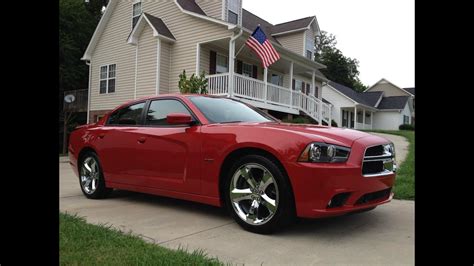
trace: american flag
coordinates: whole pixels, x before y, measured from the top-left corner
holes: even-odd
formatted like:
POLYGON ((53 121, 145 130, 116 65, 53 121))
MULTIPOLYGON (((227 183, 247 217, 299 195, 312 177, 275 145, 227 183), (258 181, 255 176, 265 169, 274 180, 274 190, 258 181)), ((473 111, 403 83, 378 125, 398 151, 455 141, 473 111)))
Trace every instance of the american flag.
POLYGON ((267 38, 265 34, 259 26, 258 26, 253 33, 246 42, 246 45, 254 51, 258 56, 262 62, 263 67, 266 68, 278 60, 280 56, 267 38))

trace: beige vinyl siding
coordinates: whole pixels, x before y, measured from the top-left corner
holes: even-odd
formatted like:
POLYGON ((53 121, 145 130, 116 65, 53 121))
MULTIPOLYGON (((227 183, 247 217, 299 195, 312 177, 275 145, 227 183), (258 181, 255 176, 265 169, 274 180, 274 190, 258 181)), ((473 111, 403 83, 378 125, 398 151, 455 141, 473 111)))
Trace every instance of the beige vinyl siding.
POLYGON ((218 19, 223 19, 222 16, 222 1, 225 1, 223 0, 196 0, 196 2, 207 15, 218 19))
POLYGON ((126 101, 133 99, 134 92, 135 56, 135 47, 125 43, 131 30, 131 20, 132 4, 128 1, 119 1, 116 6, 104 31, 100 38, 91 58, 91 101, 90 110, 109 110, 126 101), (116 84, 115 93, 105 94, 99 94, 99 79, 100 65, 116 64, 116 84))
MULTIPOLYGON (((178 82, 177 81, 172 84, 170 84, 169 77, 171 62, 171 58, 170 53, 171 49, 170 44, 163 41, 161 41, 161 45, 160 72, 160 94, 167 93, 169 92, 171 87, 172 88, 177 87, 178 82)), ((177 89, 173 89, 174 91, 177 89)))
POLYGON ((211 22, 182 13, 176 5, 172 1, 160 4, 155 1, 146 1, 142 3, 144 11, 154 16, 161 18, 173 34, 177 41, 171 46, 171 66, 169 75, 170 93, 179 92, 178 87, 173 85, 178 83, 179 75, 185 69, 190 76, 196 69, 196 48, 198 43, 231 36, 232 32, 228 31, 225 26, 211 22))
POLYGON ((369 90, 370 91, 372 92, 377 91, 383 91, 384 93, 384 97, 397 96, 406 96, 410 95, 406 93, 393 85, 389 83, 379 83, 369 90))
POLYGON ((153 32, 152 28, 148 25, 146 25, 140 36, 138 40, 138 44, 137 87, 136 97, 139 98, 156 94, 156 85, 157 43, 158 41, 156 37, 153 37, 153 32))
POLYGON ((305 45, 305 36, 304 31, 300 32, 285 35, 279 36, 276 37, 278 41, 282 44, 282 46, 294 52, 304 56, 305 54, 303 53, 305 53, 303 49, 305 45))

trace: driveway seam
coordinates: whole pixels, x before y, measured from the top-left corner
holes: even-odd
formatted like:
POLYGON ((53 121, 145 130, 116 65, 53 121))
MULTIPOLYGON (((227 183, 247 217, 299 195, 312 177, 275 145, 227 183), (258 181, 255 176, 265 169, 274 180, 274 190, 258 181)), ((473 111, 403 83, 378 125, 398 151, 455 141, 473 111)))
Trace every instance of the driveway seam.
POLYGON ((182 236, 172 239, 156 243, 159 245, 166 244, 166 243, 181 239, 186 237, 202 233, 203 232, 209 231, 215 229, 226 226, 232 224, 236 223, 235 222, 231 222, 221 225, 206 229, 196 232, 182 236))

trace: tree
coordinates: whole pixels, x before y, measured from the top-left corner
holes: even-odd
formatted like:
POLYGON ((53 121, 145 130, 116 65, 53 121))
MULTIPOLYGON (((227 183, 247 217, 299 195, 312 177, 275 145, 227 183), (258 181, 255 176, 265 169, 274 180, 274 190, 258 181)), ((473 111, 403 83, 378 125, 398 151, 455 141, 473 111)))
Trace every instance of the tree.
POLYGON ((368 87, 363 84, 358 77, 359 73, 358 69, 359 63, 357 59, 344 56, 342 52, 336 47, 337 41, 334 35, 326 32, 322 31, 320 36, 316 36, 315 41, 315 61, 320 62, 328 67, 320 70, 328 79, 354 89, 355 90, 361 92, 368 88, 368 87))

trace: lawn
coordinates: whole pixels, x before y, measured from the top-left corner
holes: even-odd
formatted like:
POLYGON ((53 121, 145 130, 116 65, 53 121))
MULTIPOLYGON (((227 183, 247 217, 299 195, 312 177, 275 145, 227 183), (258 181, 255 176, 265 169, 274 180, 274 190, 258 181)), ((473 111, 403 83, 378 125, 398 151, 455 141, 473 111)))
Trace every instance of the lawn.
POLYGON ((140 238, 129 233, 124 233, 103 225, 94 225, 86 223, 84 219, 80 217, 62 213, 60 213, 60 264, 63 265, 224 265, 215 258, 209 258, 201 251, 196 251, 189 253, 182 249, 176 250, 172 250, 146 242, 140 238))
POLYGON ((409 150, 407 156, 405 160, 399 167, 397 174, 395 186, 394 188, 395 198, 398 199, 415 200, 415 162, 414 164, 415 156, 415 135, 414 131, 400 130, 396 131, 378 130, 374 130, 370 132, 384 133, 402 136, 408 139, 409 143, 409 150))

